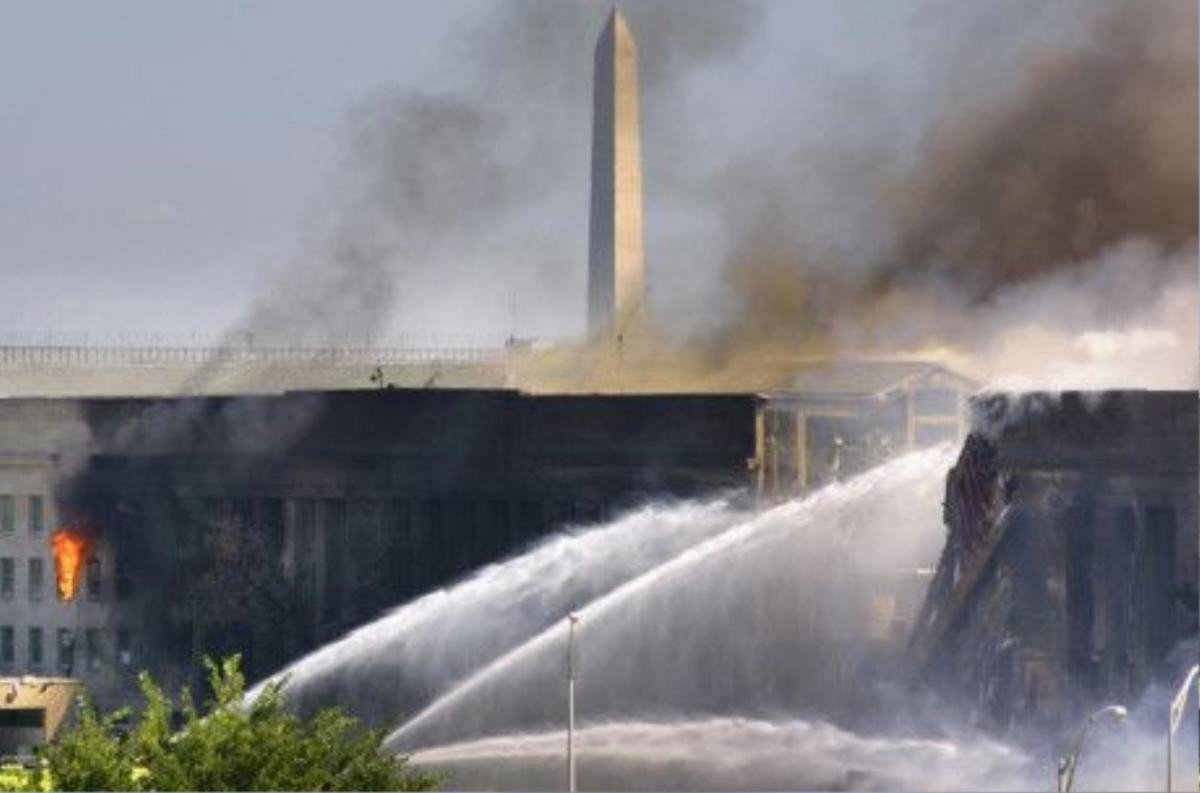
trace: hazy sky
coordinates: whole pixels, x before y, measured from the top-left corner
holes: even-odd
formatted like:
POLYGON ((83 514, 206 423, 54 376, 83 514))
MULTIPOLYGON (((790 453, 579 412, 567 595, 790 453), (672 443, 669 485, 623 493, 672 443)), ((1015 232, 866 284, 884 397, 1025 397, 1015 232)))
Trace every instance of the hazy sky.
MULTIPOLYGON (((561 337, 583 326, 591 50, 610 3, 570 3, 572 24, 549 24, 514 35, 506 20, 549 19, 536 3, 467 2, 47 2, 5 3, 0 31, 0 230, 0 338, 90 335, 95 339, 121 335, 216 336, 259 312, 288 307, 288 274, 321 267, 325 240, 355 236, 372 195, 394 188, 415 218, 433 201, 428 240, 396 242, 412 228, 367 235, 404 263, 388 270, 382 321, 363 321, 361 334, 495 339, 512 331, 561 337), (409 195, 408 171, 424 168, 422 189, 440 190, 440 160, 404 150, 408 135, 453 150, 456 139, 421 128, 419 109, 445 95, 482 105, 488 112, 453 123, 485 127, 462 146, 478 145, 496 124, 495 146, 476 154, 481 186, 465 185, 461 194, 409 195), (489 211, 488 169, 494 167, 499 219, 470 220, 489 211), (390 164, 372 176, 374 156, 390 164)), ((709 218, 724 171, 808 141, 871 148, 886 139, 900 161, 965 68, 979 88, 1003 81, 1030 41, 1072 37, 1079 4, 972 4, 785 1, 746 4, 745 30, 724 5, 663 22, 684 4, 626 2, 646 62, 656 59, 643 102, 651 300, 667 314, 702 315, 721 293, 721 229, 709 218)), ((821 162, 816 157, 812 190, 791 209, 840 239, 871 240, 871 214, 819 188, 821 162)), ((355 309, 330 298, 334 314, 355 309)), ((359 333, 353 322, 337 332, 359 333)))
POLYGON ((441 54, 441 40, 479 3, 316 3, 287 1, 250 3, 38 2, 5 4, 0 29, 0 174, 0 287, 6 307, 0 326, 5 331, 219 333, 243 308, 268 267, 281 266, 295 248, 306 217, 320 199, 322 182, 337 165, 336 133, 349 106, 383 82, 439 83, 451 66, 441 54))

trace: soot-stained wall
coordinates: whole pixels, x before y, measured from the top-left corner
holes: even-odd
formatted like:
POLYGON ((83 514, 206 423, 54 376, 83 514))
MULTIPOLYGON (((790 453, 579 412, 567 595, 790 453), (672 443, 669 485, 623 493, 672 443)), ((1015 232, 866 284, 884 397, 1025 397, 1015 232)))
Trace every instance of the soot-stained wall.
POLYGON ((1197 636, 1197 397, 1196 393, 1131 391, 987 396, 973 401, 972 432, 947 480, 945 507, 947 542, 912 639, 912 658, 923 675, 945 694, 964 703, 980 721, 1002 730, 1024 726, 1062 727, 1076 722, 1083 710, 1103 701, 1132 705, 1155 677, 1174 679, 1168 660, 1172 647, 1197 636))
MULTIPOLYGON (((100 679, 101 666, 131 672, 145 665, 170 682, 185 682, 195 671, 198 654, 240 651, 252 679, 401 601, 431 590, 568 524, 594 521, 642 501, 749 485, 759 399, 751 396, 532 396, 510 391, 385 390, 221 398, 30 400, 0 401, 0 424, 14 447, 41 449, 41 459, 57 471, 56 520, 88 534, 104 575, 105 611, 106 652, 97 652, 96 668, 70 670, 100 679), (72 433, 54 433, 54 424, 29 419, 60 414, 69 401, 72 433)), ((120 676, 105 688, 120 696, 120 676)))

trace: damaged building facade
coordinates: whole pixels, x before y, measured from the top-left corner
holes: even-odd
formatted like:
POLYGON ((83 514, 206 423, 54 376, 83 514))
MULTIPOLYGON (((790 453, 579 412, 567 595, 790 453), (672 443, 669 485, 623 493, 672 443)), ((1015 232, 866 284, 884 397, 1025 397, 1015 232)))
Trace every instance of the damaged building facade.
POLYGON ((127 697, 136 671, 146 667, 170 685, 188 682, 200 653, 241 652, 253 678, 377 615, 379 611, 446 583, 567 525, 595 521, 640 502, 748 487, 754 466, 759 398, 751 395, 661 396, 532 396, 513 391, 382 390, 288 394, 274 396, 0 401, 0 506, 4 506, 0 548, 4 576, 0 658, 5 674, 52 674, 81 677, 103 702, 127 697), (56 598, 50 534, 63 526, 86 538, 87 557, 78 594, 69 603, 56 598))
POLYGON ((1192 393, 1129 391, 985 396, 973 401, 972 431, 947 479, 944 513, 948 539, 912 637, 911 655, 918 671, 948 697, 966 703, 980 723, 1001 731, 1021 725, 1063 727, 1100 701, 1132 705, 1150 682, 1170 671, 1164 667, 1174 646, 1197 637, 1197 395, 1192 393))
POLYGON ((170 685, 187 682, 199 653, 241 652, 253 678, 399 603, 429 591, 565 526, 599 521, 648 500, 737 489, 766 502, 795 495, 868 468, 888 454, 959 437, 965 424, 963 406, 972 383, 932 363, 856 361, 807 368, 804 376, 761 394, 627 395, 533 395, 506 389, 396 389, 303 391, 239 396, 14 398, 0 400, 0 599, 6 606, 0 625, 0 674, 80 676, 101 699, 121 700, 139 669, 149 668, 170 685), (51 535, 62 527, 86 537, 87 551, 76 596, 65 602, 56 596, 51 535))

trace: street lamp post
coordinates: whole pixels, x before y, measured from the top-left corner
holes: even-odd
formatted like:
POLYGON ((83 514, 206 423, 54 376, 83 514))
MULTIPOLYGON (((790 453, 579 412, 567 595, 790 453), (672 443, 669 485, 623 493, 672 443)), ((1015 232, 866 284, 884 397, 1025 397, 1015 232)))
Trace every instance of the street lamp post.
POLYGON ((1173 738, 1179 727, 1192 684, 1200 672, 1200 665, 1196 665, 1190 669, 1178 691, 1172 701, 1169 712, 1169 717, 1167 741, 1167 782, 1166 789, 1168 793, 1172 790, 1173 762, 1173 738))
POLYGON ((568 789, 569 793, 576 793, 576 774, 575 759, 573 751, 573 737, 575 717, 575 679, 574 656, 574 640, 575 626, 578 621, 578 615, 571 613, 568 617, 567 670, 568 713, 567 732, 567 763, 568 789))
POLYGON ((1108 705, 1096 711, 1087 717, 1071 744, 1069 753, 1059 759, 1057 774, 1057 789, 1059 793, 1070 793, 1072 788, 1075 774, 1086 738, 1093 726, 1102 718, 1109 718, 1116 724, 1122 723, 1127 715, 1127 709, 1120 705, 1108 705))

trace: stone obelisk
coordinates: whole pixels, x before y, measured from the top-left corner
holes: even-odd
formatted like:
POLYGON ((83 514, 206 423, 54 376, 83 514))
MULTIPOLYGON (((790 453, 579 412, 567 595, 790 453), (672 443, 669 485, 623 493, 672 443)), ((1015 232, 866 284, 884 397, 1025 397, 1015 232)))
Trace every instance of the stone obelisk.
POLYGON ((597 43, 594 61, 594 101, 589 255, 589 332, 593 338, 622 335, 641 319, 644 290, 642 179, 639 120, 639 95, 636 45, 629 27, 620 11, 614 10, 597 43))

